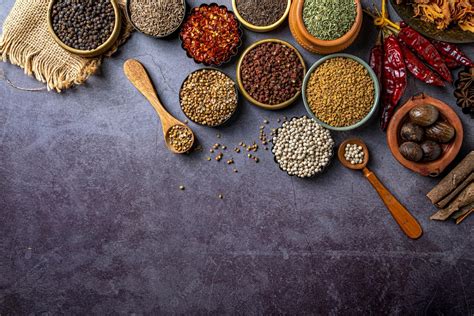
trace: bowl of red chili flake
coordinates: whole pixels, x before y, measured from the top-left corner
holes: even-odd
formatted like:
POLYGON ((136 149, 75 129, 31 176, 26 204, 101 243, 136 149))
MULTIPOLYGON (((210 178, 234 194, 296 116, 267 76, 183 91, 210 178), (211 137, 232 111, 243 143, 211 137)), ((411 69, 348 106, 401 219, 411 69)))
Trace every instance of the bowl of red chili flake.
POLYGON ((229 11, 225 6, 213 3, 209 4, 203 4, 198 7, 194 7, 184 23, 180 32, 180 38, 182 42, 182 47, 187 53, 188 57, 192 58, 197 63, 201 63, 207 66, 219 66, 230 61, 237 54, 242 43, 242 32, 239 22, 233 12, 229 11))

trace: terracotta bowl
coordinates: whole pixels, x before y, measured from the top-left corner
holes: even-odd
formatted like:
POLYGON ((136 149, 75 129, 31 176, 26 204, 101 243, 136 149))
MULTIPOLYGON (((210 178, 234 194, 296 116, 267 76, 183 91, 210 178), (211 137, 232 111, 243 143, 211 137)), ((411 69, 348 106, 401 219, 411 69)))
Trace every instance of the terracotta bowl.
POLYGON ((69 46, 62 42, 56 34, 53 29, 52 22, 52 9, 54 4, 57 0, 51 0, 49 4, 48 11, 48 28, 51 35, 56 42, 64 49, 74 54, 84 57, 90 57, 88 58, 96 57, 103 54, 109 50, 117 40, 120 34, 121 28, 121 14, 119 6, 116 0, 110 0, 113 7, 115 18, 115 24, 112 32, 109 38, 103 44, 92 50, 80 50, 69 46))
POLYGON ((460 119, 453 109, 448 105, 441 101, 424 94, 420 94, 413 97, 406 103, 398 109, 392 118, 388 127, 387 134, 387 140, 390 150, 397 161, 405 167, 421 175, 435 177, 439 175, 455 158, 459 152, 463 141, 464 133, 462 123, 460 119), (416 162, 410 161, 404 158, 399 151, 399 147, 403 142, 400 136, 400 130, 403 124, 409 119, 408 114, 413 108, 423 104, 430 104, 436 107, 440 113, 441 119, 447 122, 454 127, 456 134, 455 139, 449 143, 445 144, 441 144, 442 150, 442 154, 440 158, 431 162, 416 162))
POLYGON ((360 0, 355 0, 357 13, 355 21, 351 29, 344 35, 338 39, 334 40, 322 40, 315 37, 311 34, 307 30, 303 20, 303 12, 304 0, 293 0, 289 16, 289 25, 291 33, 297 42, 304 48, 312 53, 323 54, 332 54, 343 50, 350 46, 356 39, 362 27, 363 13, 360 0))
POLYGON ((291 0, 288 0, 287 8, 286 9, 283 15, 279 20, 274 23, 270 25, 264 26, 258 26, 251 23, 245 20, 239 13, 237 5, 236 0, 232 0, 232 5, 234 13, 235 14, 237 18, 244 27, 252 31, 257 32, 263 33, 265 32, 269 32, 275 29, 283 23, 288 16, 290 10, 291 4, 291 0))

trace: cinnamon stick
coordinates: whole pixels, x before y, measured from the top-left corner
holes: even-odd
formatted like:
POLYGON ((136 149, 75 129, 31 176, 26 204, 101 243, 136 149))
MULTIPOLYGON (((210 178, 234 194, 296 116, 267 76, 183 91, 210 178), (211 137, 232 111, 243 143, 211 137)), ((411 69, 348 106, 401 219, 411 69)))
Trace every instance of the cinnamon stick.
POLYGON ((474 203, 472 203, 468 205, 463 207, 458 211, 454 213, 451 217, 452 218, 456 221, 456 224, 458 224, 464 220, 469 215, 474 211, 474 203))
MULTIPOLYGON (((452 192, 470 176, 474 171, 474 151, 471 151, 446 177, 442 179, 440 183, 427 194, 427 196, 431 201, 435 205, 448 196, 452 192)), ((442 203, 446 203, 447 206, 447 201, 442 203)), ((455 198, 452 195, 451 198, 455 198)))
POLYGON ((442 208, 446 207, 452 199, 458 195, 462 190, 472 182, 474 181, 474 172, 470 174, 468 178, 467 178, 457 187, 449 194, 444 198, 442 200, 435 204, 438 208, 442 208))
POLYGON ((468 211, 470 212, 468 212, 462 216, 456 219, 456 223, 457 225, 459 224, 467 218, 470 214, 474 213, 474 208, 473 208, 468 211))
POLYGON ((429 218, 435 220, 445 220, 451 216, 454 213, 458 211, 462 208, 471 204, 474 203, 474 182, 468 185, 446 208, 440 210, 429 218))

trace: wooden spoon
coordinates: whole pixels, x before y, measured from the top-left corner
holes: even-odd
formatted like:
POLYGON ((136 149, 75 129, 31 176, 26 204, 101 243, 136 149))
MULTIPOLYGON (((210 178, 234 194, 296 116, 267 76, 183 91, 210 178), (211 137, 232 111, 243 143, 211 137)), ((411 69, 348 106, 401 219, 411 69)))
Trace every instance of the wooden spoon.
POLYGON ((166 144, 170 151, 180 154, 184 153, 190 150, 195 141, 195 137, 191 129, 186 125, 172 116, 172 115, 168 113, 160 101, 149 77, 143 65, 138 60, 130 59, 124 63, 124 70, 125 74, 132 84, 144 95, 154 108, 160 118, 162 124, 162 128, 166 144), (182 126, 191 132, 192 140, 190 147, 179 151, 171 145, 168 135, 170 130, 174 126, 182 126))
POLYGON ((400 202, 387 190, 373 172, 369 170, 366 166, 369 160, 369 152, 365 143, 359 139, 348 139, 341 144, 338 151, 338 157, 341 163, 346 167, 353 170, 362 170, 365 176, 376 190, 386 206, 404 233, 409 237, 413 239, 418 239, 422 234, 422 229, 418 222, 400 202), (346 144, 357 144, 363 148, 364 155, 364 159, 363 163, 353 165, 344 158, 346 144))

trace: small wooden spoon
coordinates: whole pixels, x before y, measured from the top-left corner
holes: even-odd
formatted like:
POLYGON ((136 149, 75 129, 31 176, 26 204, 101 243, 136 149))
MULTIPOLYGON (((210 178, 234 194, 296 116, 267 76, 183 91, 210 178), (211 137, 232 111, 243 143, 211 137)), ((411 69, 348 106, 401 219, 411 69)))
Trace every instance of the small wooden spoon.
POLYGON ((191 129, 186 125, 178 120, 168 113, 160 101, 149 77, 143 65, 138 60, 130 59, 124 63, 124 70, 125 74, 132 84, 144 95, 154 108, 160 118, 162 124, 162 128, 166 144, 170 151, 180 154, 184 153, 190 150, 195 141, 195 137, 191 129), (172 146, 169 139, 168 134, 172 126, 182 126, 189 130, 192 135, 192 141, 189 147, 179 151, 172 146))
POLYGON ((413 239, 418 239, 422 234, 422 229, 418 222, 400 202, 387 190, 373 172, 369 170, 366 166, 369 160, 369 152, 365 143, 359 139, 350 139, 343 142, 340 146, 338 152, 338 157, 341 163, 346 167, 353 170, 362 170, 365 176, 376 190, 386 206, 400 227, 407 236, 413 239), (364 159, 363 163, 353 165, 344 157, 345 153, 345 148, 347 144, 357 144, 363 148, 364 155, 364 159))

